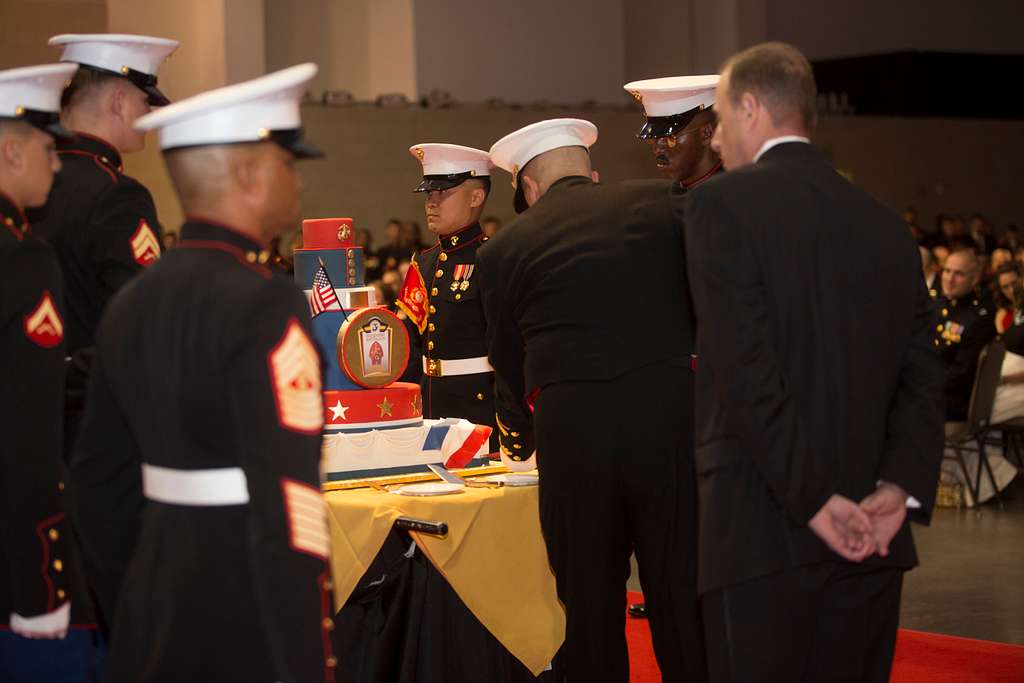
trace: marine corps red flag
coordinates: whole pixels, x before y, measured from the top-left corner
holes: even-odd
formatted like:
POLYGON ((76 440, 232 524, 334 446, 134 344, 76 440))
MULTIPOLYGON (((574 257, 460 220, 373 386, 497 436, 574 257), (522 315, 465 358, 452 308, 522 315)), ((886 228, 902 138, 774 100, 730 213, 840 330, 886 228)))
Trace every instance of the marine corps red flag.
POLYGON ((422 333, 426 327, 428 315, 428 301, 426 285, 417 264, 414 260, 410 265, 399 297, 396 304, 412 321, 422 333))

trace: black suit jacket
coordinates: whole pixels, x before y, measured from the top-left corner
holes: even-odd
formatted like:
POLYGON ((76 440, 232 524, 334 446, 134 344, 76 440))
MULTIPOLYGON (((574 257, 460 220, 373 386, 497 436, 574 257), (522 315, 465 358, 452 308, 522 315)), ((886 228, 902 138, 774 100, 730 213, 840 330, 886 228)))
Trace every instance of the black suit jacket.
POLYGON ((512 457, 526 459, 533 452, 532 423, 526 401, 532 392, 554 383, 570 381, 605 381, 653 363, 671 363, 688 366, 694 343, 692 309, 686 283, 681 215, 665 181, 636 181, 600 185, 585 177, 573 176, 558 180, 534 205, 479 249, 477 256, 481 293, 487 324, 488 357, 496 372, 495 397, 502 450, 512 457))
MULTIPOLYGON (((696 414, 698 487, 700 502, 700 589, 704 591, 800 565, 837 558, 805 525, 834 492, 859 502, 882 481, 895 482, 923 504, 915 517, 927 522, 934 501, 943 444, 943 371, 933 345, 929 302, 916 245, 899 218, 836 173, 813 145, 788 142, 771 149, 755 164, 708 181, 689 195, 686 223, 689 276, 698 320, 696 414)), ((869 560, 909 568, 917 563, 908 524, 894 538, 889 558, 869 560)))

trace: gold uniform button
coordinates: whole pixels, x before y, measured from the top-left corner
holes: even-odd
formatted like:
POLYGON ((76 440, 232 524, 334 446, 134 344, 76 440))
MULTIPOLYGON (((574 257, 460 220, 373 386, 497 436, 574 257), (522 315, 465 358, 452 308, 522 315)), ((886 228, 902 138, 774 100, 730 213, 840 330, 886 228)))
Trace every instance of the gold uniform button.
POLYGON ((937 331, 941 332, 944 328, 945 327, 941 324, 938 324, 936 327, 936 331, 937 331))
POLYGON ((429 311, 431 314, 435 314, 436 312, 436 308, 434 305, 430 305, 429 307, 429 311))
POLYGON ((62 600, 66 597, 66 592, 62 589, 58 589, 56 593, 57 597, 62 600))
POLYGON ((462 296, 461 294, 456 294, 454 298, 458 301, 459 300, 461 300, 462 296))
POLYGON ((328 668, 335 668, 337 665, 337 659, 332 656, 327 658, 325 663, 328 668))
POLYGON ((442 252, 439 256, 439 261, 443 262, 447 261, 448 257, 446 253, 442 252))
POLYGON ((509 434, 514 438, 515 438, 519 437, 519 433, 514 431, 513 431, 509 434))
POLYGON ((450 240, 452 245, 457 245, 459 240, 459 236, 452 236, 450 240))
POLYGON ((477 393, 476 395, 476 399, 480 401, 484 400, 484 395, 481 393, 477 393))
POLYGON ((938 339, 935 339, 934 341, 934 345, 937 346, 941 345, 940 344, 938 339))
POLYGON ((436 329, 436 327, 434 323, 429 323, 428 325, 428 329, 430 332, 434 332, 436 329))
POLYGON ((254 251, 250 251, 246 253, 246 260, 250 263, 255 263, 257 260, 257 255, 254 251))
POLYGON ((51 541, 57 541, 59 538, 59 533, 55 528, 51 528, 48 532, 48 535, 51 541))
POLYGON ((521 450, 522 448, 521 444, 515 443, 514 445, 513 443, 513 448, 517 450, 521 450))
POLYGON ((521 456, 517 455, 513 455, 512 458, 515 461, 520 461, 522 460, 521 456))
POLYGON ((438 294, 438 288, 434 287, 430 290, 431 296, 437 296, 438 294))
POLYGON ((435 346, 434 342, 433 341, 429 341, 428 344, 428 350, 433 350, 435 346))
POLYGON ((261 264, 266 264, 269 260, 269 252, 265 250, 259 253, 258 258, 258 262, 261 264))
POLYGON ((59 559, 55 559, 53 563, 53 567, 57 572, 61 572, 63 569, 63 564, 61 560, 59 559))
POLYGON ((435 277, 439 278, 443 276, 444 275, 444 271, 440 269, 438 269, 435 273, 435 277))
POLYGON ((948 316, 948 310, 947 308, 943 308, 942 311, 942 315, 944 316, 948 316))

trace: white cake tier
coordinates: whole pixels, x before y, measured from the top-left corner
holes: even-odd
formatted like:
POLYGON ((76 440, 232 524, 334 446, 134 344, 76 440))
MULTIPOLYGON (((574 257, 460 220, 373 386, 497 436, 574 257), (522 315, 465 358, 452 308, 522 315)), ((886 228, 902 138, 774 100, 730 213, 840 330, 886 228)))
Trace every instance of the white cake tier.
POLYGON ((333 480, 406 473, 424 469, 427 464, 447 464, 488 456, 491 427, 476 425, 461 419, 448 418, 443 420, 424 420, 422 425, 413 427, 353 433, 326 434, 323 438, 321 466, 325 480, 333 480))

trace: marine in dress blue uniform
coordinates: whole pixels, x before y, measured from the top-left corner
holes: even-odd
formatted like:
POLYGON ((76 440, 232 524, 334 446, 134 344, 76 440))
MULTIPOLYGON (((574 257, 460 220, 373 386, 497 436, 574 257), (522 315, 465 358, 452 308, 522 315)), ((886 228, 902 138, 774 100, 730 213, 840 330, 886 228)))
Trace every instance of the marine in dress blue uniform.
MULTIPOLYGON (((646 118, 636 137, 651 144, 657 168, 671 183, 670 190, 673 195, 682 196, 691 189, 724 170, 720 158, 711 146, 715 125, 713 109, 715 89, 719 79, 717 75, 670 77, 631 82, 622 87, 644 105, 646 118)), ((647 618, 647 611, 644 603, 629 604, 629 615, 639 618, 647 618)), ((692 356, 691 366, 695 371, 697 364, 695 349, 688 349, 692 356)))
POLYGON ((151 194, 146 187, 126 173, 121 154, 143 150, 145 136, 131 127, 135 118, 169 101, 157 87, 157 70, 179 42, 155 37, 111 34, 65 34, 51 38, 49 44, 62 50, 60 61, 80 66, 62 93, 62 119, 77 135, 58 143, 58 152, 63 165, 45 206, 30 214, 35 230, 55 248, 66 284, 68 355, 71 359, 67 379, 67 448, 72 445, 82 407, 96 328, 109 301, 120 288, 160 257, 162 231, 151 194))
POLYGON ((98 329, 96 358, 81 433, 71 465, 75 510, 91 575, 103 612, 113 616, 108 681, 258 681, 291 683, 333 680, 331 585, 327 565, 329 542, 324 504, 318 487, 323 410, 320 359, 311 335, 308 303, 288 275, 269 265, 271 239, 292 229, 301 216, 295 160, 321 154, 303 139, 298 103, 317 67, 309 63, 185 100, 138 120, 141 130, 160 130, 160 143, 187 218, 179 245, 117 294, 98 329))
POLYGON ((51 248, 33 232, 24 210, 44 203, 60 162, 54 151, 55 140, 71 136, 59 123, 59 95, 64 82, 76 70, 74 65, 54 64, 0 71, 0 271, 5 281, 0 289, 0 356, 3 360, 4 381, 0 385, 0 427, 5 443, 0 452, 0 481, 4 482, 0 561, 4 579, 0 584, 0 614, 5 622, 0 632, 0 667, 5 681, 25 682, 87 680, 96 673, 88 665, 94 632, 84 628, 67 633, 71 623, 83 624, 82 609, 88 614, 88 601, 75 580, 70 528, 65 515, 62 463, 62 432, 65 338, 63 283, 57 259, 51 248))
MULTIPOLYGON (((415 261, 426 288, 428 315, 421 330, 423 374, 421 384, 425 418, 462 418, 479 425, 495 427, 494 374, 486 356, 485 323, 476 274, 476 251, 489 240, 482 232, 479 221, 490 190, 491 163, 487 152, 459 145, 424 143, 412 146, 409 151, 423 165, 423 179, 413 191, 424 194, 428 230, 437 236, 437 243, 417 254, 415 261)), ((496 429, 491 436, 492 451, 497 449, 496 429)))

